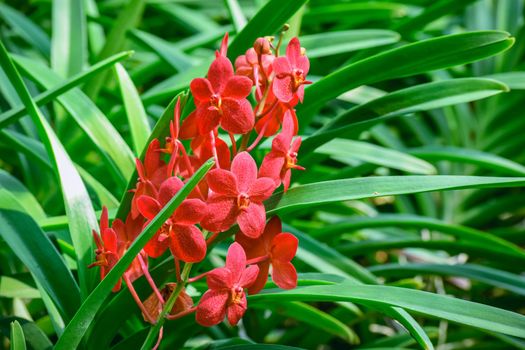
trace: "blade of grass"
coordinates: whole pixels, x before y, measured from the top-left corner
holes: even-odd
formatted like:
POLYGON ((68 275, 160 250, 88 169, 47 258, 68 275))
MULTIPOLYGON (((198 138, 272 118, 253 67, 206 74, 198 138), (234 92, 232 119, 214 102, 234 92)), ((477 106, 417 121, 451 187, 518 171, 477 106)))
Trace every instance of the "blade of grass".
POLYGON ((15 321, 11 323, 11 334, 10 341, 11 339, 10 349, 13 350, 26 350, 26 348, 25 337, 21 326, 19 322, 15 321))
POLYGON ((247 21, 242 11, 242 9, 237 0, 224 0, 226 6, 229 12, 231 20, 234 26, 236 32, 238 33, 246 26, 247 22, 247 21))
POLYGON ((133 82, 122 65, 116 64, 115 68, 118 79, 126 113, 129 123, 135 154, 139 154, 145 147, 151 131, 147 116, 138 93, 133 82))
POLYGON ((372 307, 387 305, 400 307, 413 312, 427 316, 439 318, 489 331, 525 338, 525 316, 512 312, 494 307, 436 294, 404 288, 375 285, 355 285, 344 282, 338 285, 329 285, 301 287, 288 291, 282 291, 272 290, 248 297, 249 302, 266 303, 274 301, 348 301, 372 307))
POLYGON ((466 176, 430 175, 424 176, 413 175, 409 176, 388 176, 334 180, 303 185, 289 189, 285 196, 280 192, 275 194, 264 203, 269 214, 285 211, 309 208, 310 210, 315 205, 357 199, 396 195, 402 194, 475 188, 525 187, 525 177, 488 177, 466 176))
POLYGON ((81 294, 84 298, 88 293, 94 281, 95 275, 93 271, 88 271, 87 267, 92 260, 93 252, 91 234, 91 230, 98 227, 96 218, 86 189, 69 156, 44 117, 40 112, 31 97, 22 79, 2 43, 0 41, 0 62, 7 75, 15 87, 28 112, 37 128, 40 137, 45 146, 59 182, 69 222, 69 231, 76 251, 81 294))
POLYGON ((3 19, 6 22, 25 40, 32 45, 46 58, 50 57, 51 44, 48 36, 39 26, 32 22, 30 18, 2 2, 0 5, 0 15, 3 19))
POLYGON ((352 165, 348 160, 355 160, 356 159, 374 164, 404 171, 416 174, 436 174, 437 172, 433 165, 421 159, 417 158, 405 153, 365 142, 340 139, 335 139, 316 149, 316 153, 326 154, 339 161, 352 165))
MULTIPOLYGON (((125 183, 134 169, 134 164, 133 153, 115 128, 97 106, 78 89, 72 89, 72 90, 58 97, 58 100, 71 115, 93 143, 100 151, 107 163, 109 169, 115 170, 111 173, 120 178, 119 184, 125 183)), ((39 64, 33 60, 18 56, 15 59, 18 66, 22 68, 24 72, 46 88, 51 88, 62 83, 62 80, 54 72, 44 65, 39 64)))
POLYGON ((79 73, 87 62, 87 44, 86 19, 82 1, 58 0, 52 0, 52 25, 51 58, 51 67, 61 77, 66 78, 79 73))
MULTIPOLYGON (((47 236, 41 230, 33 220, 27 214, 11 209, 0 209, 0 220, 2 224, 1 236, 11 249, 27 268, 34 278, 46 292, 64 320, 69 321, 74 315, 80 304, 80 295, 79 288, 61 256, 47 236), (24 239, 29 236, 32 239, 24 239)), ((3 195, 2 200, 13 203, 12 209, 16 207, 16 198, 3 195)))
POLYGON ((356 137, 363 131, 380 122, 392 117, 416 112, 429 110, 451 105, 473 101, 509 91, 507 86, 495 80, 475 78, 464 78, 427 83, 392 92, 350 109, 332 119, 311 136, 305 139, 301 147, 301 152, 307 153, 331 139, 342 135, 356 137))
MULTIPOLYGON (((48 103, 64 93, 83 83, 84 82, 100 72, 110 67, 117 62, 119 62, 129 57, 133 54, 133 51, 128 51, 117 54, 95 64, 88 69, 71 77, 62 83, 34 97, 34 100, 37 106, 42 106, 48 103)), ((6 126, 16 121, 27 113, 25 106, 21 106, 10 110, 0 114, 0 129, 2 129, 6 126)))
MULTIPOLYGON (((107 36, 106 41, 98 57, 99 61, 108 57, 122 50, 126 39, 126 35, 129 30, 135 27, 142 17, 146 1, 144 0, 129 0, 124 8, 119 13, 118 17, 112 25, 112 29, 107 36)), ((109 78, 109 74, 107 72, 96 76, 84 86, 85 94, 94 102, 104 84, 106 84, 109 78)))
POLYGON ((416 274, 428 275, 451 276, 458 276, 485 283, 489 285, 505 289, 521 295, 525 295, 525 279, 521 276, 497 269, 474 264, 454 265, 448 265, 421 263, 400 264, 393 263, 389 264, 376 265, 369 268, 369 270, 380 276, 387 277, 412 277, 416 274))
MULTIPOLYGON (((351 64, 332 73, 305 89, 304 103, 297 108, 298 114, 307 113, 311 117, 317 108, 345 92, 362 85, 395 78, 419 74, 430 71, 475 61, 492 56, 507 49, 513 45, 514 40, 508 33, 496 31, 480 31, 474 32, 448 35, 421 41, 390 50, 351 64)), ((306 126, 309 120, 303 117, 303 125, 306 126)))
POLYGON ((400 35, 393 31, 377 29, 357 29, 359 30, 337 31, 332 31, 323 33, 301 36, 300 39, 301 44, 306 50, 307 55, 310 59, 351 52, 368 48, 376 47, 395 43, 400 40, 400 35))

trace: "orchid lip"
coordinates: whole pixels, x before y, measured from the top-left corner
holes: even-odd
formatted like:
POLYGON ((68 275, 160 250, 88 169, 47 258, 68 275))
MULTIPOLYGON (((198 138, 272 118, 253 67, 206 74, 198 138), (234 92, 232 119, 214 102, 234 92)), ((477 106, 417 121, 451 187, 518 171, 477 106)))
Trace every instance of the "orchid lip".
POLYGON ((244 291, 242 287, 237 285, 231 289, 230 299, 230 303, 233 304, 238 304, 242 301, 242 297, 244 293, 244 291))
POLYGON ((237 206, 242 210, 247 209, 250 204, 250 199, 248 195, 244 193, 242 193, 238 195, 237 200, 237 206))

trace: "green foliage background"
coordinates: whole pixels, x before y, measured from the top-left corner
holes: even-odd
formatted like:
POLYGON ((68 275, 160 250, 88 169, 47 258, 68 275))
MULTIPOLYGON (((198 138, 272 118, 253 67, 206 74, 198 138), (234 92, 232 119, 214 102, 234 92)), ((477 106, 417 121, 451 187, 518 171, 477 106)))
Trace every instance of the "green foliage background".
MULTIPOLYGON (((207 329, 197 325, 192 316, 166 323, 161 349, 185 348, 192 349, 348 349, 525 349, 524 206, 525 165, 524 70, 525 28, 523 0, 309 0, 82 0, 22 1, 10 0, 0 3, 0 267, 0 330, 6 347, 14 349, 140 349, 149 331, 127 291, 111 295, 110 290, 133 257, 212 165, 206 164, 148 227, 101 284, 96 271, 86 269, 93 258, 92 229, 97 229, 98 211, 106 204, 114 216, 122 216, 130 206, 125 190, 134 184, 134 157, 142 156, 149 139, 167 136, 175 97, 182 92, 186 116, 194 105, 185 93, 193 77, 204 76, 223 33, 230 32, 229 56, 233 59, 250 47, 258 36, 277 35, 285 22, 291 24, 285 39, 298 35, 311 61, 310 77, 313 81, 298 112, 304 142, 298 160, 308 171, 293 173, 294 186, 286 195, 276 194, 266 204, 269 213, 281 215, 287 230, 300 238, 300 247, 294 264, 301 273, 298 289, 284 292, 269 285, 264 293, 249 298, 249 310, 237 329, 223 324, 207 329)), ((173 262, 168 257, 153 262, 152 274, 160 281, 173 281, 173 262)), ((226 246, 218 245, 202 267, 220 266, 226 246)), ((136 286, 144 297, 150 292, 141 279, 136 286)), ((266 142, 256 152, 259 162, 270 144, 266 142)), ((197 296, 206 286, 197 284, 192 293, 197 296)))

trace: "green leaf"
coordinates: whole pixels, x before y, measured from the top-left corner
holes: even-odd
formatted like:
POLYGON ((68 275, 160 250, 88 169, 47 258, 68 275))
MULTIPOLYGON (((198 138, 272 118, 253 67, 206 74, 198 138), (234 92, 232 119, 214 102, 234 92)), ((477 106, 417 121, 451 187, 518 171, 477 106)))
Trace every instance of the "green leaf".
POLYGON ((46 215, 39 202, 34 196, 19 180, 0 168, 0 187, 9 191, 12 195, 16 197, 17 201, 22 205, 26 212, 30 214, 36 221, 44 219, 46 215))
MULTIPOLYGON (((0 135, 7 143, 12 145, 19 152, 30 157, 51 170, 53 170, 53 166, 50 161, 43 144, 36 140, 11 130, 0 130, 0 135)), ((109 209, 119 206, 118 202, 105 186, 103 185, 84 169, 77 164, 74 164, 76 168, 83 180, 96 194, 101 202, 105 204, 109 209)), ((37 222, 41 223, 45 221, 45 217, 40 217, 39 213, 42 209, 39 210, 35 207, 27 207, 32 209, 26 211, 32 214, 32 216, 36 218, 37 222)), ((37 200, 35 198, 33 205, 39 204, 34 202, 37 200)), ((67 228, 67 218, 65 221, 65 225, 67 228)), ((24 206, 24 201, 20 203, 24 206)))
MULTIPOLYGON (((288 232, 293 233, 299 240, 299 248, 296 256, 305 263, 315 269, 322 272, 335 274, 340 276, 344 276, 347 280, 355 282, 360 281, 365 283, 376 284, 378 283, 374 275, 358 264, 344 256, 334 249, 287 225, 283 228, 288 232)), ((433 346, 425 332, 413 318, 405 311, 399 308, 393 307, 385 307, 381 310, 400 322, 410 333, 413 338, 424 348, 433 349, 433 346)))
POLYGON ((17 211, 0 209, 0 219, 1 227, 0 234, 14 253, 20 259, 51 298, 64 320, 70 320, 80 305, 80 298, 79 289, 72 275, 59 253, 48 238, 28 215, 17 211))
POLYGON ((149 33, 133 29, 135 30, 131 30, 131 34, 142 43, 146 45, 156 53, 168 64, 178 71, 184 71, 195 65, 195 63, 193 59, 187 55, 181 50, 175 46, 170 44, 164 40, 149 33))
MULTIPOLYGON (((39 106, 43 106, 57 97, 94 76, 103 70, 107 69, 115 63, 127 58, 134 52, 131 51, 125 51, 127 52, 122 52, 97 63, 86 70, 73 76, 54 88, 49 89, 35 97, 34 98, 35 103, 39 106)), ((0 129, 14 122, 25 115, 26 111, 25 105, 20 107, 14 108, 1 114, 0 115, 0 129)))
MULTIPOLYGON (((99 60, 105 59, 115 54, 123 49, 126 38, 126 35, 129 30, 135 27, 142 17, 146 1, 144 0, 128 0, 125 6, 119 10, 118 16, 111 26, 111 29, 107 36, 105 43, 98 56, 99 60)), ((102 88, 107 82, 109 75, 105 72, 94 77, 84 88, 85 93, 90 99, 94 101, 102 88)))
POLYGON ((408 8, 406 5, 398 3, 380 2, 345 2, 343 3, 333 3, 317 6, 313 6, 305 15, 305 19, 308 23, 343 22, 347 26, 356 26, 360 24, 364 24, 376 21, 388 21, 406 15, 408 8))
POLYGON ((242 11, 242 9, 238 1, 236 0, 225 0, 225 3, 228 10, 236 32, 240 32, 245 26, 247 22, 245 17, 242 11))
POLYGON ((37 299, 41 298, 40 292, 36 289, 14 278, 7 276, 0 276, 0 297, 7 298, 18 298, 37 299))
POLYGON ((24 334, 21 326, 19 322, 15 321, 11 323, 11 342, 10 349, 13 350, 26 350, 26 347, 24 334))
POLYGON ((318 302, 323 301, 348 301, 374 308, 386 305, 395 306, 420 314, 474 327, 494 332, 525 338, 525 316, 512 312, 494 307, 436 294, 404 288, 375 285, 356 285, 343 282, 338 285, 330 285, 299 287, 293 290, 285 291, 269 290, 253 296, 249 296, 249 303, 260 303, 294 301, 318 302))
POLYGON ((282 27, 289 18, 305 4, 309 0, 270 0, 253 16, 245 27, 235 37, 228 49, 228 56, 233 59, 244 53, 248 48, 252 46, 255 40, 260 36, 271 35, 282 27))
POLYGON ((351 52, 364 49, 386 45, 395 43, 399 41, 400 37, 398 33, 392 31, 379 29, 357 29, 359 30, 337 31, 332 31, 324 33, 302 36, 300 39, 301 45, 306 49, 306 53, 309 58, 315 58, 351 52))
POLYGON ((40 328, 33 322, 17 317, 3 317, 0 321, 0 332, 7 335, 10 331, 11 323, 18 322, 22 328, 26 343, 30 349, 37 350, 48 350, 52 349, 52 344, 51 342, 40 328))
POLYGON ((396 264, 392 263, 373 266, 368 269, 379 276, 390 277, 412 277, 416 274, 429 275, 452 276, 464 277, 473 280, 482 282, 487 284, 493 286, 508 290, 520 295, 525 295, 525 278, 518 275, 497 269, 474 264, 463 264, 449 265, 416 263, 406 264, 396 264))
POLYGON ((237 345, 230 345, 214 347, 213 349, 218 350, 304 350, 301 348, 281 345, 263 344, 239 344, 237 345))
POLYGON ((506 72, 488 75, 484 76, 486 78, 495 80, 500 81, 508 86, 512 90, 525 90, 525 72, 515 71, 517 72, 506 72))
POLYGON ((337 236, 345 232, 349 232, 367 228, 381 228, 385 227, 408 228, 427 229, 454 236, 461 241, 469 241, 492 251, 496 254, 508 255, 521 259, 525 259, 525 251, 521 248, 512 243, 486 232, 455 224, 451 224, 437 219, 428 217, 404 214, 381 214, 371 217, 358 217, 348 218, 342 221, 334 223, 322 229, 310 232, 311 236, 325 239, 329 239, 337 236))
POLYGON ((78 260, 77 259, 81 296, 86 296, 94 280, 94 272, 87 271, 87 267, 92 260, 93 251, 92 246, 91 230, 98 227, 91 203, 86 189, 69 156, 48 123, 35 104, 1 41, 0 44, 0 63, 13 84, 38 130, 39 137, 46 147, 47 152, 59 181, 68 218, 69 230, 78 260))
POLYGON ((268 214, 297 209, 311 207, 315 205, 356 199, 369 198, 402 194, 473 188, 492 188, 525 186, 525 178, 521 177, 516 178, 465 176, 450 176, 446 175, 426 176, 387 176, 347 179, 321 182, 303 185, 289 189, 285 196, 282 192, 275 194, 265 202, 268 214))
POLYGON ((344 340, 350 344, 358 344, 359 340, 358 335, 343 323, 329 314, 315 308, 309 305, 299 302, 286 302, 284 303, 273 303, 270 305, 255 305, 255 307, 272 310, 273 311, 295 319, 302 322, 311 327, 319 329, 325 332, 336 336, 344 340))
POLYGON ((456 65, 468 63, 492 56, 509 48, 513 44, 514 40, 508 33, 496 31, 480 31, 475 32, 456 34, 429 39, 410 44, 384 52, 349 65, 327 76, 305 89, 304 104, 298 106, 297 110, 298 114, 310 110, 309 114, 314 112, 312 110, 335 98, 343 93, 359 86, 385 80, 424 73, 428 71, 451 67, 456 65))
MULTIPOLYGON (((111 168, 116 165, 123 179, 128 179, 134 168, 133 154, 121 136, 97 106, 78 89, 73 89, 57 98, 58 100, 70 114, 108 161, 111 168)), ((48 89, 58 85, 64 82, 54 72, 47 67, 38 63, 33 60, 22 57, 16 57, 15 60, 25 73, 48 89)))
POLYGON ((377 123, 396 116, 434 109, 461 103, 473 101, 495 95, 508 90, 506 86, 499 82, 490 79, 470 78, 463 78, 422 84, 393 92, 353 108, 335 117, 310 137, 304 140, 300 151, 306 153, 331 139, 342 135, 355 137, 359 135, 361 131, 366 130, 377 123))
POLYGON ((135 152, 135 154, 139 154, 144 148, 151 132, 147 116, 138 93, 133 82, 122 65, 116 64, 115 68, 120 86, 120 89, 123 100, 126 113, 128 119, 135 152))
POLYGON ((436 174, 437 172, 433 165, 425 161, 402 152, 386 148, 365 142, 340 139, 335 139, 327 143, 316 149, 316 153, 325 154, 339 161, 348 165, 354 165, 356 160, 367 162, 373 164, 416 174, 436 174))
POLYGON ((444 160, 464 163, 473 164, 481 168, 499 173, 511 175, 516 175, 521 176, 525 175, 525 166, 505 158, 493 154, 480 151, 474 149, 470 149, 448 146, 423 146, 425 147, 413 148, 408 151, 411 154, 417 157, 430 161, 440 161, 444 160))
POLYGON ((115 266, 110 271, 87 298, 66 328, 56 344, 55 350, 68 349, 73 349, 77 347, 81 340, 107 296, 110 294, 111 290, 144 246, 154 235, 161 226, 206 174, 214 164, 211 159, 202 166, 164 207, 148 225, 144 229, 131 245, 115 266))
POLYGON ((434 2, 429 6, 424 9, 421 13, 416 16, 407 18, 397 23, 393 28, 400 33, 407 34, 417 30, 424 29, 426 25, 443 16, 450 14, 456 13, 464 8, 476 0, 465 0, 461 1, 451 0, 441 0, 434 2))
POLYGON ((36 48, 42 54, 47 58, 50 56, 50 52, 51 44, 48 36, 41 28, 31 21, 31 19, 23 14, 2 2, 0 5, 0 15, 3 19, 6 22, 25 40, 36 48))
POLYGON ((220 27, 212 18, 201 11, 177 4, 173 2, 157 2, 152 4, 153 7, 165 13, 175 22, 179 22, 186 31, 208 33, 216 30, 220 27))
POLYGON ((86 18, 84 13, 82 1, 52 0, 52 20, 51 65, 53 71, 63 78, 69 77, 82 71, 83 67, 87 62, 87 47, 86 18))

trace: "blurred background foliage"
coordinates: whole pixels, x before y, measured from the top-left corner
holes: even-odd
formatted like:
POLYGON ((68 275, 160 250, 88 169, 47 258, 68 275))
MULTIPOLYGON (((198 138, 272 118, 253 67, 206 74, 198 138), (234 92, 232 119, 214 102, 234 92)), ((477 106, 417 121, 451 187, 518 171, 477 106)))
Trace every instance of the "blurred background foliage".
MULTIPOLYGON (((116 212, 134 168, 133 157, 140 156, 153 126, 172 117, 166 108, 177 94, 186 90, 191 78, 203 76, 225 31, 235 38, 228 51, 232 59, 246 50, 257 36, 277 35, 284 22, 291 24, 285 39, 298 35, 311 61, 310 79, 315 82, 307 91, 305 104, 297 108, 303 136, 318 135, 305 142, 298 160, 308 171, 294 174, 295 185, 339 179, 386 177, 385 192, 367 194, 374 198, 338 201, 322 200, 280 217, 301 242, 296 264, 298 271, 341 275, 388 285, 452 296, 524 314, 525 209, 523 188, 480 189, 487 183, 445 178, 439 183, 425 184, 427 176, 441 175, 525 177, 525 78, 524 65, 525 31, 523 0, 333 0, 287 1, 241 0, 117 0, 95 1, 46 0, 18 1, 8 0, 0 3, 0 36, 46 121, 51 125, 81 177, 96 212, 104 205, 116 212), (370 57, 428 39, 473 31, 477 35, 445 37, 429 44, 371 61, 370 57), (469 186, 463 191, 425 192, 469 186)), ((0 266, 0 332, 7 338, 18 336, 9 323, 18 319, 30 349, 47 349, 56 341, 68 320, 51 300, 42 281, 62 271, 58 269, 37 274, 38 266, 63 258, 74 277, 54 276, 56 285, 76 284, 76 242, 65 214, 75 210, 61 193, 77 190, 65 175, 60 185, 35 121, 28 116, 20 92, 2 65, 0 76, 0 207, 27 212, 24 218, 1 219, 0 266), (15 231, 35 249, 26 251, 27 243, 14 242, 15 231), (46 255, 49 242, 59 250, 60 256, 46 255)), ((266 302, 252 302, 240 328, 221 325, 206 330, 196 325, 191 317, 167 323, 162 348, 224 348, 237 343, 248 350, 247 342, 284 344, 309 349, 385 348, 418 349, 426 340, 412 338, 383 307, 358 306, 349 302, 266 302)), ((128 294, 112 295, 89 329, 82 346, 88 349, 138 349, 148 331, 128 294)), ((525 349, 525 341, 507 335, 474 328, 438 319, 416 316, 431 342, 440 349, 525 349)), ((169 280, 172 265, 160 262, 154 273, 169 280)), ((220 245, 206 264, 218 265, 225 251, 220 245)), ((76 219, 93 224, 94 214, 79 212, 76 219)))

